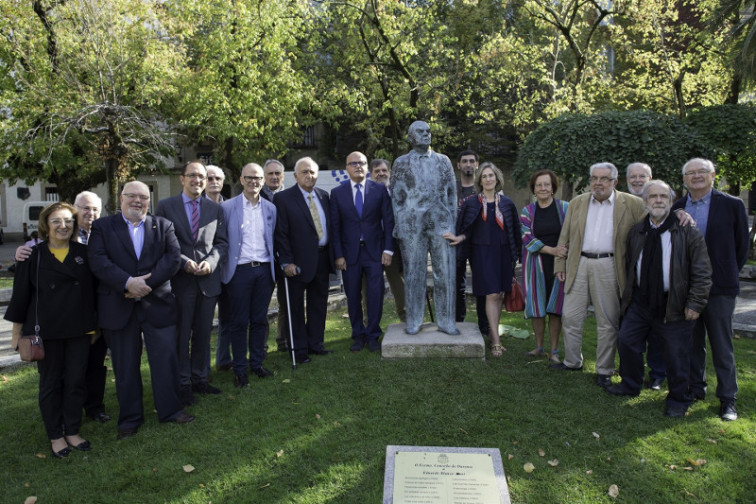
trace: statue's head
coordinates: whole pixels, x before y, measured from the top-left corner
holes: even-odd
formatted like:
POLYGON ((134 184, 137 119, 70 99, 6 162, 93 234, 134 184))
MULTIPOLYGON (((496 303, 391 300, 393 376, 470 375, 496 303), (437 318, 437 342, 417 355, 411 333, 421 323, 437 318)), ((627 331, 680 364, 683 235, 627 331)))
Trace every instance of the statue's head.
POLYGON ((409 126, 408 135, 409 142, 412 147, 429 147, 431 142, 431 134, 429 125, 423 121, 415 121, 409 126))

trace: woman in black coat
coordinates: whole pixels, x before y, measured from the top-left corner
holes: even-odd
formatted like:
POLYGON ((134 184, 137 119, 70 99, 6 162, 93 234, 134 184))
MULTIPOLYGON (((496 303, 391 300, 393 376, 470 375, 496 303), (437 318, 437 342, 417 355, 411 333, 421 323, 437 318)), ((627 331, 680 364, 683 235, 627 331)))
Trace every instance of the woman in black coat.
POLYGON ((4 318, 12 322, 12 344, 14 348, 22 334, 33 334, 36 322, 45 347, 45 358, 37 363, 40 377, 39 392, 39 405, 53 454, 57 458, 68 457, 72 447, 84 452, 90 449, 90 443, 79 435, 83 406, 86 396, 85 374, 91 338, 96 328, 94 280, 88 266, 86 246, 73 241, 77 231, 76 210, 71 204, 58 202, 44 208, 39 217, 39 234, 45 241, 33 248, 29 259, 17 264, 12 297, 4 318))
POLYGON ((451 245, 461 245, 461 256, 470 259, 473 278, 473 294, 477 296, 486 296, 486 313, 490 329, 491 351, 493 357, 500 357, 504 349, 500 343, 498 327, 504 293, 511 290, 515 266, 520 258, 522 241, 517 210, 512 200, 501 193, 503 186, 503 173, 492 163, 483 163, 476 175, 474 184, 478 194, 465 198, 458 217, 456 231, 457 235, 445 234, 451 245))

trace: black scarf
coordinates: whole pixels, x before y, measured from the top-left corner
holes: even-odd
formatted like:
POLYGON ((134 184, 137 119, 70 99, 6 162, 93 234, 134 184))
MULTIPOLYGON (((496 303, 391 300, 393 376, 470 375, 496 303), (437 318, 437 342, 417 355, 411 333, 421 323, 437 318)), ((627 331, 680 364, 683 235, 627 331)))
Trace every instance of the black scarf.
POLYGON ((639 291, 642 299, 646 306, 652 309, 660 309, 664 307, 663 249, 660 235, 669 230, 675 222, 676 217, 670 213, 662 224, 656 228, 651 227, 650 217, 645 220, 643 231, 646 236, 642 257, 639 291))

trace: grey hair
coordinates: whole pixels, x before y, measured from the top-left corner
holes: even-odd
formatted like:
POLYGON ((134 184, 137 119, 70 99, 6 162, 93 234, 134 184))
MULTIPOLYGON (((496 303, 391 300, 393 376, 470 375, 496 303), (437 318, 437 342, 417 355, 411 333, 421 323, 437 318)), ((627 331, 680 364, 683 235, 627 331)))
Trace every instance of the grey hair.
POLYGON ((81 199, 88 197, 97 201, 98 205, 102 208, 102 201, 100 197, 96 193, 89 191, 83 191, 78 193, 75 198, 74 205, 78 205, 81 199))
POLYGON ((665 182, 661 180, 657 179, 652 179, 644 184, 642 191, 642 198, 646 203, 648 199, 648 192, 652 186, 657 185, 665 187, 669 192, 670 202, 674 201, 676 195, 674 190, 665 182))
POLYGON ((214 165, 206 165, 206 169, 208 173, 209 173, 211 169, 217 170, 221 175, 222 180, 225 180, 225 173, 223 169, 218 166, 214 165))
POLYGON ((697 163, 702 164, 707 171, 711 173, 715 171, 715 166, 713 162, 709 160, 701 158, 692 158, 683 165, 682 170, 683 177, 686 173, 686 169, 690 164, 697 163))
POLYGON ((593 176, 593 172, 597 169, 611 169, 612 179, 615 180, 618 178, 618 171, 615 165, 609 162, 601 162, 593 164, 590 168, 589 171, 590 176, 593 176))
POLYGON ((283 172, 285 169, 283 163, 276 159, 270 159, 266 160, 263 166, 263 171, 265 171, 269 165, 273 164, 277 164, 281 166, 283 172))
POLYGON ((317 170, 319 171, 319 165, 310 157, 303 157, 298 160, 295 164, 294 169, 294 173, 298 173, 299 166, 306 163, 309 164, 317 170))
POLYGON ((651 168, 648 164, 640 162, 633 162, 628 165, 626 169, 626 177, 630 176, 629 175, 629 172, 632 167, 642 167, 646 174, 650 179, 652 176, 652 172, 651 168))

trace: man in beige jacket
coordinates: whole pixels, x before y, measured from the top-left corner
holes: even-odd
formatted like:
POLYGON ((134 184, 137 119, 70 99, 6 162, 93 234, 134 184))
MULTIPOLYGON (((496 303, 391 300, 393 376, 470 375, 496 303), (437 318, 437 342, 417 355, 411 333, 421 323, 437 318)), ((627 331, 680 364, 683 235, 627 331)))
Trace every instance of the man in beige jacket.
POLYGON ((596 361, 597 385, 604 387, 610 385, 613 373, 620 315, 620 294, 624 288, 626 279, 624 261, 627 235, 631 227, 641 219, 645 212, 643 199, 615 190, 619 171, 612 163, 604 162, 590 166, 590 192, 575 197, 570 203, 559 238, 559 245, 565 245, 568 249, 567 259, 558 257, 555 261, 555 273, 560 280, 565 282, 565 297, 562 318, 565 353, 564 362, 550 366, 560 370, 581 370, 583 365, 582 344, 582 333, 588 306, 593 304, 597 326, 597 352, 596 361))

